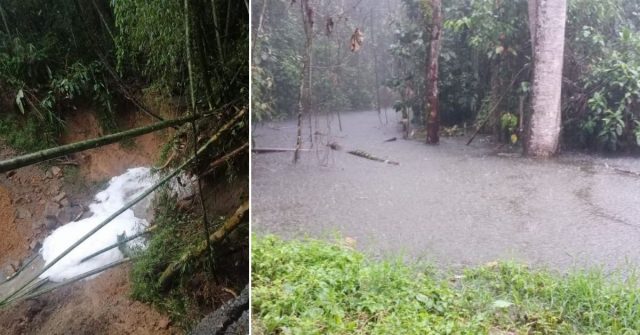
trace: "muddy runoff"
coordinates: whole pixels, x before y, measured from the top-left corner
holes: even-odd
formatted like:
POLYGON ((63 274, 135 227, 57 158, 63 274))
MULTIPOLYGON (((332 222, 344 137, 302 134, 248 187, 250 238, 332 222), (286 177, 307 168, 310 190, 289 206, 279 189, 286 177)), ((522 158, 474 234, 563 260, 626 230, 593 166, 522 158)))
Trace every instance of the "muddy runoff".
MULTIPOLYGON (((431 262, 446 267, 464 267, 499 260, 509 260, 566 271, 572 268, 599 267, 609 270, 640 265, 640 159, 623 157, 611 158, 567 152, 552 160, 536 160, 503 153, 486 138, 478 138, 469 146, 465 145, 468 136, 443 138, 439 146, 429 146, 419 141, 404 140, 396 121, 381 126, 375 112, 342 113, 342 133, 336 120, 319 119, 314 130, 317 134, 313 149, 302 153, 297 165, 292 164, 293 152, 252 155, 252 229, 260 234, 274 233, 287 237, 318 237, 332 239, 337 235, 355 239, 359 249, 380 257, 399 256, 414 260, 431 262), (381 158, 400 162, 397 166, 348 155, 346 150, 361 150, 381 158), (340 144, 341 151, 327 149, 326 143, 340 144), (384 142, 395 136, 397 140, 384 142)), ((255 147, 294 148, 296 127, 293 122, 263 124, 255 128, 255 147)), ((305 124, 305 148, 309 148, 308 126, 305 124)))

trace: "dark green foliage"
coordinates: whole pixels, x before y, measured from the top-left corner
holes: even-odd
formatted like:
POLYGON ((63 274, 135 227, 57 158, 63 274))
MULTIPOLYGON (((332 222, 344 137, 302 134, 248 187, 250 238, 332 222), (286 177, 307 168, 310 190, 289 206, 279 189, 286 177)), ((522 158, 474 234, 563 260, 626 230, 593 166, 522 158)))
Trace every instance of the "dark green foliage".
MULTIPOLYGON (((96 1, 94 6, 73 1, 56 1, 28 0, 26 1, 7 1, 2 4, 4 29, 0 31, 0 85, 3 89, 3 98, 14 103, 4 107, 8 109, 3 117, 10 118, 10 114, 25 114, 30 123, 52 131, 51 137, 44 141, 47 145, 53 144, 64 128, 65 112, 79 104, 88 102, 95 105, 100 112, 105 129, 114 130, 113 113, 113 98, 108 82, 103 74, 104 69, 96 54, 96 48, 100 47, 100 52, 105 52, 111 49, 110 42, 104 31, 103 24, 98 18, 98 9, 109 11, 106 2, 96 1)), ((5 132, 5 136, 14 136, 5 132)))
POLYGON ((9 115, 0 119, 0 133, 10 146, 21 152, 32 152, 48 148, 55 143, 55 131, 46 127, 46 124, 40 123, 32 118, 23 117, 16 115, 9 115))
POLYGON ((637 315, 637 306, 640 301, 640 290, 634 276, 628 275, 626 279, 597 272, 574 272, 563 277, 543 270, 532 270, 522 265, 494 263, 465 271, 463 275, 440 274, 398 262, 372 261, 347 247, 313 240, 297 241, 286 241, 273 237, 253 238, 253 283, 252 300, 255 324, 259 325, 257 333, 274 334, 510 334, 638 334, 640 319, 637 315))

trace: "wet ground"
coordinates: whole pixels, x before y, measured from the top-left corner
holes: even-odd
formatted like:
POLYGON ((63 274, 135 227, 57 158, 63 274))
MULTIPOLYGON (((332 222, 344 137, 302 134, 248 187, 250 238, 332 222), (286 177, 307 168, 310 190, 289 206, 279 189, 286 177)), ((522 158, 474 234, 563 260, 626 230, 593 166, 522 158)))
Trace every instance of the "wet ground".
MULTIPOLYGON (((338 142, 343 148, 342 152, 332 151, 316 144, 312 151, 302 153, 297 165, 292 164, 293 153, 252 154, 252 229, 260 233, 274 233, 287 237, 305 236, 331 238, 337 234, 356 239, 360 249, 377 256, 402 256, 414 260, 424 260, 448 267, 475 265, 495 260, 514 260, 538 266, 546 266, 563 271, 575 267, 602 267, 609 270, 629 265, 640 266, 640 158, 607 158, 578 154, 564 154, 553 160, 541 161, 498 154, 494 145, 480 138, 467 147, 465 137, 443 138, 439 146, 428 146, 419 141, 403 140, 392 111, 388 125, 381 126, 374 111, 342 114, 342 132, 338 131, 337 119, 331 122, 332 137, 318 136, 317 140, 338 142), (346 154, 346 150, 360 149, 379 157, 400 162, 397 166, 376 162, 346 154), (392 137, 398 137, 397 141, 383 142, 392 137)), ((295 124, 290 122, 264 124, 255 128, 255 147, 293 148, 295 141, 295 124)), ((328 134, 326 120, 321 120, 316 131, 328 134)))

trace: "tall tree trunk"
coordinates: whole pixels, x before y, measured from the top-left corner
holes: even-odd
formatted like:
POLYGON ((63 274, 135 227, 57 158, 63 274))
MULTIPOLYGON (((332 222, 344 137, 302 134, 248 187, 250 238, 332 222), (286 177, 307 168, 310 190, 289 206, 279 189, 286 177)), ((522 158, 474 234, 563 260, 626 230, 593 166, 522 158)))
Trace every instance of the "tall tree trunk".
POLYGON ((299 160, 299 151, 302 145, 302 128, 303 114, 310 114, 310 79, 311 53, 313 38, 313 11, 309 5, 309 0, 300 0, 300 5, 305 36, 305 48, 303 56, 303 67, 301 73, 301 79, 298 105, 296 145, 294 155, 294 164, 299 160))
POLYGON ((251 47, 252 55, 255 55, 255 49, 257 38, 260 37, 263 32, 263 26, 264 18, 266 11, 268 0, 263 0, 262 8, 259 16, 257 28, 254 32, 252 39, 252 45, 251 47))
POLYGON ((432 22, 430 48, 429 58, 427 62, 426 94, 427 98, 427 103, 425 116, 427 135, 426 142, 429 144, 439 144, 439 138, 440 118, 439 111, 438 88, 438 78, 439 64, 438 60, 441 46, 442 20, 442 15, 441 0, 431 0, 432 14, 432 22))
POLYGON ((530 13, 530 17, 535 19, 535 26, 530 26, 534 36, 533 50, 534 70, 532 90, 533 94, 532 101, 532 112, 528 139, 525 146, 526 153, 531 156, 548 157, 556 153, 558 147, 561 124, 561 95, 565 29, 567 4, 565 0, 529 0, 535 2, 535 11, 530 13))

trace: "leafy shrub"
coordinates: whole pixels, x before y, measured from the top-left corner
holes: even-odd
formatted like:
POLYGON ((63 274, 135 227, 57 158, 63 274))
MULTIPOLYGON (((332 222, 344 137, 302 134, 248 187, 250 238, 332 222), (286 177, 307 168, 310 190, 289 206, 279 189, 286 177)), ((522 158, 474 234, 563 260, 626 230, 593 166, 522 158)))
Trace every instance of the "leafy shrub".
POLYGON ((525 266, 505 263, 489 263, 484 266, 466 270, 463 275, 454 276, 426 271, 399 262, 373 261, 345 246, 312 240, 298 241, 284 241, 274 236, 254 237, 252 244, 253 281, 252 298, 254 318, 266 334, 508 334, 639 334, 640 320, 637 316, 637 307, 640 302, 640 289, 633 273, 621 277, 596 271, 590 272, 574 272, 562 277, 544 270, 531 270, 525 266))

